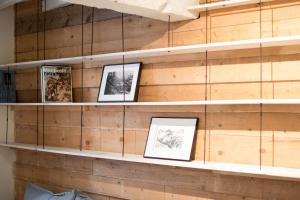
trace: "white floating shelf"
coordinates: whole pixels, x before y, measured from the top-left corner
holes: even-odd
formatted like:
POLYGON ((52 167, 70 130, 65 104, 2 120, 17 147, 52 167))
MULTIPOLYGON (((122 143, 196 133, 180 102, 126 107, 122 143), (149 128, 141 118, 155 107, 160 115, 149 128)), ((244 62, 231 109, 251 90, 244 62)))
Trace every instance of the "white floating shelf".
POLYGON ((0 146, 4 147, 8 147, 18 149, 31 150, 35 150, 33 151, 37 150, 37 146, 35 145, 27 144, 11 143, 10 144, 0 143, 0 146))
POLYGON ((247 40, 214 43, 193 45, 172 47, 168 48, 162 48, 141 50, 122 52, 95 55, 78 57, 74 57, 58 59, 42 60, 37 61, 23 62, 7 64, 0 65, 0 69, 17 68, 23 68, 34 67, 44 65, 49 65, 62 64, 66 65, 71 64, 78 64, 83 62, 96 61, 110 61, 122 59, 124 56, 125 60, 127 59, 137 59, 138 62, 142 58, 171 55, 185 54, 194 53, 202 53, 207 51, 212 52, 230 50, 248 49, 264 47, 289 46, 287 45, 300 45, 300 35, 293 36, 289 36, 268 38, 247 40))
POLYGON ((204 101, 206 100, 200 101, 184 101, 162 102, 128 102, 106 103, 99 103, 95 102, 85 103, 0 103, 0 106, 185 106, 208 105, 257 105, 262 104, 273 105, 296 104, 300 104, 300 99, 244 99, 240 100, 210 100, 204 101))
POLYGON ((39 152, 43 152, 75 156, 103 159, 122 161, 138 163, 160 165, 178 167, 213 171, 211 172, 233 175, 255 177, 275 179, 286 180, 300 180, 300 169, 287 168, 275 167, 264 166, 260 167, 256 165, 234 164, 227 163, 209 162, 204 163, 204 161, 192 161, 188 162, 184 161, 174 161, 170 160, 154 159, 144 158, 140 155, 125 154, 123 157, 121 153, 113 153, 94 151, 84 150, 82 151, 74 149, 68 148, 50 147, 46 146, 45 148, 39 146, 27 144, 20 144, 16 143, 6 144, 0 143, 0 146, 18 149, 30 150, 39 152))
POLYGON ((210 3, 200 4, 196 6, 189 7, 188 10, 193 11, 202 11, 213 10, 222 8, 226 8, 240 6, 254 4, 266 2, 271 1, 273 0, 225 0, 223 1, 216 2, 210 3))

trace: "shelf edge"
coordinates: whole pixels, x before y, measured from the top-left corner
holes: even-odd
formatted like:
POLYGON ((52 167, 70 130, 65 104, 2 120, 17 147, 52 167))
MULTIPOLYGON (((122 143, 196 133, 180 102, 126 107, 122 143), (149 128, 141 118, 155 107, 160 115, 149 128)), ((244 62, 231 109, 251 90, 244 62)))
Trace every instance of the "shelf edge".
POLYGON ((140 155, 125 154, 124 158, 121 153, 115 153, 99 152, 86 150, 82 151, 74 149, 67 148, 51 147, 44 147, 39 146, 24 144, 13 143, 9 144, 0 143, 0 146, 5 147, 35 151, 40 152, 59 154, 66 155, 85 157, 100 159, 114 160, 118 161, 131 162, 145 164, 150 164, 166 166, 175 167, 187 168, 201 170, 206 170, 211 171, 215 173, 226 174, 230 175, 252 177, 285 180, 295 180, 299 181, 300 177, 300 169, 278 167, 274 167, 264 166, 261 167, 257 165, 236 164, 215 162, 193 161, 188 162, 182 161, 177 161, 157 159, 152 159, 144 158, 140 155))

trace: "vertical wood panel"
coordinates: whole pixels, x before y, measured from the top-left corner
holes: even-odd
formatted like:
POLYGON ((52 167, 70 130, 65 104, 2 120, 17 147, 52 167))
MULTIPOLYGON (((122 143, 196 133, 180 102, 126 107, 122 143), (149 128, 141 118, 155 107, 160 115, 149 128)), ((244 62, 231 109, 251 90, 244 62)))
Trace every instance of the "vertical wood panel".
MULTIPOLYGON (((123 143, 125 153, 142 155, 144 150, 151 117, 158 116, 183 117, 192 116, 200 119, 193 155, 194 159, 212 162, 223 162, 262 165, 299 168, 300 162, 297 157, 291 159, 289 155, 294 155, 299 149, 298 125, 299 111, 297 107, 281 106, 275 107, 263 106, 263 127, 260 127, 260 107, 251 105, 245 106, 208 106, 206 114, 204 106, 194 107, 126 107, 125 120, 125 134, 123 139, 123 107, 84 107, 83 118, 83 149, 122 153, 123 143)), ((299 182, 277 181, 263 179, 221 175, 205 171, 119 162, 22 151, 17 151, 18 157, 15 169, 16 199, 22 199, 26 182, 31 181, 58 192, 76 187, 81 189, 96 200, 139 199, 191 200, 214 199, 250 200, 269 199, 298 199, 299 182)), ((208 52, 208 63, 204 54, 178 55, 145 59, 141 59, 145 64, 142 71, 138 101, 178 101, 213 99, 299 98, 300 83, 298 78, 299 50, 299 46, 269 48, 263 49, 262 67, 260 63, 260 49, 217 52, 208 52)), ((299 34, 299 1, 277 1, 262 5, 262 22, 260 31, 260 9, 258 5, 253 5, 210 11, 207 17, 203 11, 199 19, 172 23, 169 38, 168 23, 130 15, 124 15, 125 50, 129 50, 167 47, 169 39, 172 46, 251 39, 262 37, 282 36, 299 34)), ((94 30, 92 34, 91 8, 84 8, 84 43, 82 52, 81 6, 70 6, 49 12, 46 21, 46 47, 43 42, 43 23, 40 19, 39 29, 36 24, 37 1, 30 1, 16 5, 16 60, 20 61, 42 59, 45 52, 46 58, 54 58, 122 51, 121 14, 113 11, 95 9, 94 30), (91 42, 93 38, 94 43, 91 53, 91 42)), ((80 108, 55 108, 45 107, 45 145, 80 148, 81 118, 80 108)), ((14 111, 15 123, 15 141, 35 144, 39 133, 39 144, 42 144, 42 134, 43 114, 40 108, 38 121, 36 108, 15 107, 14 111)), ((84 64, 83 79, 83 101, 96 102, 103 64, 112 63, 94 62, 84 64)), ((38 99, 36 69, 17 71, 17 102, 34 102, 38 99)), ((81 66, 72 66, 74 101, 81 101, 81 66)), ((141 60, 125 60, 128 62, 141 60)))

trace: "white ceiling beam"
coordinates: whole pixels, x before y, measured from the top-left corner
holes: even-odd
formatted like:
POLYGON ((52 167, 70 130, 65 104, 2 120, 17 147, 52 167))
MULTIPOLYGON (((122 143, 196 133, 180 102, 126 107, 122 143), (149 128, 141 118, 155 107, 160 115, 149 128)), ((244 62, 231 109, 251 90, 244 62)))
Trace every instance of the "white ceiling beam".
POLYGON ((203 3, 196 6, 191 6, 193 7, 188 8, 188 10, 201 11, 213 10, 217 9, 233 7, 248 5, 252 4, 269 2, 275 0, 222 0, 224 1, 220 1, 209 3, 203 3))
POLYGON ((23 1, 27 1, 25 0, 0 0, 0 10, 11 6, 18 3, 19 3, 23 1))
POLYGON ((58 8, 63 7, 71 4, 69 3, 64 0, 46 0, 48 1, 43 0, 42 3, 42 10, 43 12, 52 10, 58 8), (45 4, 46 1, 46 6, 45 4))
MULTIPOLYGON (((71 4, 69 3, 64 0, 47 0, 46 3, 46 11, 52 10, 58 8, 69 5, 71 4)), ((0 0, 0 10, 14 5, 15 4, 25 1, 29 1, 27 0, 0 0)), ((42 3, 42 10, 44 13, 45 9, 45 0, 43 0, 42 3)))
MULTIPOLYGON (((199 0, 46 0, 46 11, 47 11, 61 7, 71 4, 75 4, 102 9, 107 9, 114 10, 118 12, 127 13, 164 21, 168 21, 170 16, 170 21, 179 21, 192 19, 196 19, 199 15, 199 11, 195 10, 189 10, 189 8, 199 5, 199 0)), ((6 8, 15 4, 27 0, 0 0, 0 9, 6 8)), ((42 10, 45 11, 45 0, 43 2, 42 10)))
POLYGON ((119 12, 137 15, 159 20, 168 21, 170 16, 170 21, 179 21, 198 18, 196 17, 200 16, 198 11, 194 11, 188 10, 189 7, 198 5, 200 1, 196 0, 63 0, 72 4, 76 4, 103 9, 110 9, 119 12))

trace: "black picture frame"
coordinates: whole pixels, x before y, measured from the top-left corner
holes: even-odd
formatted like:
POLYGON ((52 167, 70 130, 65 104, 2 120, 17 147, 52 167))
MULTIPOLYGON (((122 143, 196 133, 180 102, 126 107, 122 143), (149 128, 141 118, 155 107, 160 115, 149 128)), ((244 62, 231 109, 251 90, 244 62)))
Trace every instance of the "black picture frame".
POLYGON ((97 100, 98 103, 110 103, 127 102, 136 102, 138 98, 139 88, 140 85, 141 71, 143 63, 141 62, 133 62, 131 63, 127 63, 111 64, 107 64, 103 66, 101 79, 100 80, 98 93, 97 100), (103 85, 104 75, 105 75, 104 73, 106 68, 111 67, 117 66, 124 65, 124 70, 126 67, 126 65, 131 65, 134 64, 138 64, 138 71, 137 75, 136 84, 134 92, 133 99, 129 100, 127 100, 125 99, 123 94, 122 93, 123 99, 117 100, 106 100, 100 99, 101 91, 102 87, 104 87, 107 85, 103 85))
POLYGON ((180 161, 191 161, 192 157, 193 148, 195 147, 195 139, 198 127, 199 122, 199 118, 197 117, 152 117, 149 125, 147 138, 143 156, 144 158, 155 159, 167 160, 180 161), (187 159, 183 159, 167 158, 155 156, 147 156, 146 154, 147 144, 148 146, 150 132, 153 121, 154 118, 163 119, 191 119, 196 120, 195 125, 195 129, 193 133, 191 145, 189 149, 189 158, 187 159))

